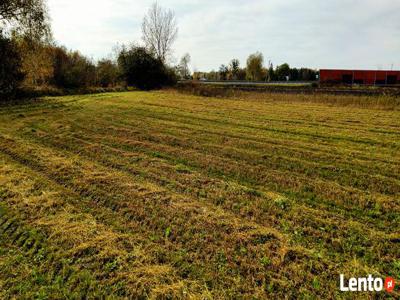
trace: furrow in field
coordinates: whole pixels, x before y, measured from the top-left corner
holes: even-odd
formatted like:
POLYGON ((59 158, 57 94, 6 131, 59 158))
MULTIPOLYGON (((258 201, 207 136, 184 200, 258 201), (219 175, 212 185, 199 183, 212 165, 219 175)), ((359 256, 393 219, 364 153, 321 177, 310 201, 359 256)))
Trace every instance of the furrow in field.
MULTIPOLYGON (((48 149, 35 147, 31 149, 26 143, 22 146, 14 141, 2 139, 2 151, 25 165, 30 165, 56 182, 69 188, 83 196, 89 197, 99 204, 108 206, 121 213, 126 217, 127 221, 132 220, 140 223, 140 230, 148 230, 156 235, 164 233, 167 228, 171 228, 165 238, 154 237, 171 252, 165 254, 167 262, 173 263, 176 254, 185 248, 190 257, 181 258, 180 265, 187 259, 192 259, 196 261, 211 262, 203 267, 217 278, 213 278, 213 284, 233 286, 233 282, 219 282, 218 277, 219 271, 228 272, 233 280, 238 281, 246 293, 253 289, 259 290, 265 281, 265 266, 259 262, 265 256, 270 257, 272 270, 284 261, 285 254, 288 248, 284 247, 285 239, 276 231, 241 220, 224 212, 189 199, 182 198, 176 195, 170 195, 150 184, 140 185, 122 173, 108 170, 81 159, 75 161, 73 157, 67 158, 64 154, 60 156, 48 149), (245 262, 240 254, 242 247, 246 249, 245 262), (195 231, 186 231, 185 228, 196 228, 195 231), (219 264, 230 266, 219 269, 219 264), (47 160, 40 159, 46 153, 47 160)), ((290 253, 297 255, 297 250, 292 249, 290 253)), ((196 270, 205 270, 199 266, 196 266, 196 270)))
MULTIPOLYGON (((298 153, 302 153, 302 149, 312 150, 313 153, 321 153, 321 159, 324 159, 324 154, 329 163, 329 155, 340 149, 341 149, 341 152, 335 154, 340 157, 348 157, 350 158, 343 163, 351 164, 352 160, 356 159, 367 160, 371 160, 372 156, 364 157, 365 149, 357 151, 349 151, 343 152, 343 145, 338 145, 342 148, 334 147, 331 145, 321 145, 315 146, 318 141, 313 141, 308 144, 298 143, 292 139, 288 142, 287 138, 272 137, 267 140, 259 140, 260 135, 257 135, 257 140, 250 140, 251 144, 263 142, 259 147, 268 147, 270 145, 278 145, 283 147, 282 152, 286 150, 290 151, 290 155, 296 156, 298 153)), ((209 130, 205 130, 204 126, 188 127, 187 124, 182 124, 172 121, 165 124, 159 124, 159 119, 154 119, 153 126, 157 130, 162 130, 159 128, 175 128, 178 130, 177 134, 187 130, 192 137, 194 133, 199 137, 209 135, 224 136, 225 140, 233 138, 233 139, 247 141, 252 134, 246 132, 236 135, 230 134, 231 128, 221 128, 221 131, 214 132, 209 130)), ((140 120, 139 115, 134 115, 135 123, 129 122, 117 121, 105 115, 101 117, 103 121, 108 119, 119 126, 122 124, 126 124, 129 126, 138 126, 138 122, 146 120, 140 120)), ((387 161, 381 158, 378 161, 392 166, 394 162, 387 161)), ((398 173, 399 168, 393 167, 389 173, 394 174, 398 173)), ((337 156, 332 163, 338 163, 337 156)), ((371 172, 367 165, 366 172, 371 172)), ((139 129, 142 126, 144 125, 139 123, 139 129)), ((383 169, 379 165, 378 170, 383 169)), ((94 122, 94 124, 102 123, 100 122, 94 122)), ((152 118, 147 118, 147 120, 152 120, 152 118)), ((381 150, 378 155, 382 155, 381 150)), ((392 158, 396 157, 393 153, 392 158)), ((151 124, 147 123, 146 127, 151 124)), ((97 121, 99 118, 94 119, 97 121)), ((132 119, 127 116, 128 119, 132 119)), ((236 148, 239 145, 235 145, 236 148)))
MULTIPOLYGON (((180 138, 174 136, 157 133, 150 128, 142 129, 139 133, 136 128, 133 132, 123 128, 106 128, 96 129, 96 127, 92 127, 92 132, 87 132, 90 128, 81 128, 84 132, 80 135, 89 136, 94 132, 103 136, 112 134, 142 141, 147 141, 151 143, 160 143, 184 149, 191 149, 205 153, 212 153, 217 156, 242 161, 250 165, 257 166, 261 166, 269 169, 287 171, 300 174, 304 174, 316 178, 323 178, 327 180, 334 181, 342 185, 392 195, 398 193, 399 189, 399 185, 396 173, 392 173, 392 169, 388 170, 385 174, 390 174, 390 178, 388 175, 377 174, 371 175, 371 169, 359 170, 356 168, 342 168, 338 167, 336 161, 329 164, 322 161, 310 161, 300 158, 292 157, 291 153, 285 154, 258 152, 251 152, 255 150, 243 150, 232 147, 226 145, 222 146, 211 140, 203 140, 199 135, 195 142, 188 137, 180 138)), ((379 169, 384 170, 380 164, 379 169)), ((74 135, 77 136, 76 129, 74 135)))
POLYGON ((205 169, 210 174, 230 177, 242 182, 257 186, 265 186, 276 190, 277 188, 296 191, 307 186, 307 192, 314 192, 328 200, 334 201, 337 205, 344 205, 349 209, 356 204, 362 208, 378 201, 382 205, 384 210, 391 211, 392 205, 396 205, 397 202, 393 203, 391 199, 378 194, 367 195, 362 191, 358 189, 350 187, 343 187, 334 182, 324 181, 319 178, 313 179, 303 174, 297 173, 294 170, 289 172, 287 171, 268 169, 261 166, 256 166, 250 167, 245 163, 228 158, 220 157, 216 160, 214 155, 193 150, 187 149, 181 149, 175 146, 172 147, 167 145, 153 142, 138 141, 122 138, 110 137, 111 142, 102 140, 103 144, 116 147, 125 151, 142 151, 160 155, 165 159, 173 160, 174 164, 183 163, 190 167, 205 169))
MULTIPOLYGON (((364 249, 363 255, 368 262, 377 254, 384 255, 384 251, 376 252, 378 245, 391 245, 390 236, 373 229, 376 221, 365 219, 360 223, 343 215, 345 211, 338 213, 337 209, 331 213, 326 210, 299 207, 297 202, 292 202, 278 195, 271 195, 272 198, 259 195, 251 190, 238 190, 232 189, 232 183, 210 181, 201 176, 197 179, 194 175, 179 183, 182 189, 174 188, 174 181, 179 181, 179 176, 172 176, 175 167, 166 165, 162 168, 157 169, 150 174, 149 165, 153 166, 154 160, 147 156, 145 169, 132 169, 120 161, 111 159, 108 152, 106 157, 102 157, 102 153, 93 145, 91 145, 85 155, 85 146, 79 147, 79 154, 93 159, 107 166, 135 174, 147 173, 144 177, 175 191, 188 194, 220 206, 233 212, 242 218, 251 219, 260 224, 286 230, 289 233, 293 234, 292 240, 307 247, 315 248, 331 255, 339 254, 343 251, 350 252, 358 256, 360 249, 364 249), (366 222, 371 222, 371 228, 367 232, 364 228, 366 222), (199 188, 192 185, 193 182, 205 184, 199 188), (356 248, 353 242, 355 237, 358 242, 356 248), (160 178, 164 172, 166 177, 160 178)), ((115 152, 118 158, 123 157, 125 162, 129 161, 124 152, 119 151, 115 152)), ((388 228, 387 224, 382 224, 383 231, 388 228)), ((60 149, 68 149, 67 145, 61 145, 60 149)))
POLYGON ((314 139, 318 139, 322 141, 330 141, 335 142, 344 141, 350 144, 372 145, 387 148, 393 148, 398 149, 400 145, 395 141, 384 139, 377 139, 376 134, 372 135, 362 136, 354 135, 354 131, 347 131, 348 135, 339 135, 336 131, 332 132, 332 130, 325 131, 317 130, 313 127, 309 129, 301 127, 300 129, 295 126, 281 126, 265 125, 257 123, 253 123, 250 115, 248 120, 237 120, 232 116, 229 115, 224 117, 219 116, 202 116, 201 114, 197 114, 178 112, 173 112, 169 113, 164 111, 149 110, 145 108, 135 107, 134 114, 146 115, 150 117, 169 120, 172 115, 174 120, 184 123, 189 123, 200 124, 204 126, 211 126, 215 125, 231 127, 238 129, 255 130, 263 132, 268 132, 274 134, 283 134, 288 136, 307 140, 314 139))
POLYGON ((151 136, 161 133, 176 139, 176 143, 181 143, 194 144, 192 136, 196 135, 196 144, 203 144, 207 143, 230 146, 240 151, 244 151, 248 150, 255 151, 264 156, 278 155, 283 156, 297 157, 301 160, 312 162, 325 163, 326 165, 333 164, 357 170, 370 174, 372 170, 377 175, 382 175, 389 174, 394 177, 400 176, 400 162, 390 161, 382 159, 374 159, 370 156, 366 157, 364 152, 359 151, 357 152, 348 150, 344 151, 342 147, 339 153, 332 145, 318 146, 301 143, 297 143, 293 140, 283 139, 259 139, 249 140, 249 135, 232 135, 226 130, 216 131, 206 130, 202 127, 189 127, 179 123, 171 122, 162 124, 155 122, 153 123, 138 119, 135 115, 135 121, 125 122, 120 120, 113 122, 105 128, 99 128, 95 124, 84 127, 80 126, 75 123, 73 125, 74 131, 90 131, 90 135, 95 132, 103 134, 115 134, 120 133, 126 135, 131 134, 132 136, 148 134, 151 136), (381 172, 387 168, 387 172, 383 174, 381 172), (146 122, 145 129, 142 122, 146 122))
MULTIPOLYGON (((4 202, 21 216, 25 216, 24 222, 32 226, 50 241, 52 246, 46 250, 52 256, 42 258, 50 263, 40 267, 42 271, 45 267, 52 278, 57 279, 65 264, 74 270, 68 272, 79 274, 79 269, 90 275, 86 279, 87 289, 83 289, 80 285, 75 286, 75 281, 71 284, 63 279, 60 283, 64 285, 63 290, 79 293, 79 297, 103 297, 107 295, 113 295, 135 297, 157 297, 161 295, 168 295, 172 297, 178 297, 186 293, 201 299, 202 287, 194 280, 180 278, 173 266, 162 261, 159 257, 162 246, 148 238, 149 233, 142 230, 142 226, 133 221, 128 221, 117 212, 105 206, 98 206, 90 198, 86 198, 73 191, 69 190, 47 176, 43 177, 41 172, 34 171, 38 166, 31 165, 32 170, 28 170, 24 167, 7 159, 3 159, 4 165, 0 171, 0 179, 5 186, 2 190, 4 202), (95 289, 101 286, 102 294, 96 294, 95 289)), ((47 284, 57 288, 56 283, 50 280, 47 284)))
MULTIPOLYGON (((259 191, 244 187, 232 194, 232 187, 238 184, 225 178, 223 182, 216 179, 211 180, 209 174, 198 173, 194 170, 182 168, 178 165, 171 165, 158 158, 149 155, 145 156, 123 151, 112 147, 78 140, 68 142, 64 144, 47 140, 46 144, 61 149, 68 149, 102 163, 110 167, 140 175, 168 188, 181 193, 188 193, 194 196, 206 199, 214 204, 230 210, 245 218, 252 219, 264 225, 281 227, 283 220, 291 219, 290 206, 297 206, 299 201, 291 202, 278 194, 259 191), (80 145, 74 149, 68 146, 72 144, 80 145), (264 219, 267 214, 269 219, 264 219)), ((373 225, 376 221, 376 215, 365 215, 359 210, 355 219, 344 209, 340 210, 338 206, 331 209, 317 205, 317 208, 308 208, 315 211, 309 215, 304 215, 304 219, 301 223, 303 227, 308 219, 313 219, 315 215, 319 215, 319 226, 312 224, 315 228, 312 237, 320 236, 329 242, 332 237, 331 232, 325 229, 325 219, 329 225, 335 224, 339 227, 345 226, 348 221, 355 223, 359 222, 359 229, 367 223, 373 225)), ((381 228, 387 231, 388 225, 383 223, 381 228)), ((383 233, 375 232, 374 236, 382 236, 383 233)), ((348 232, 347 228, 342 228, 343 232, 348 232)), ((296 229, 296 224, 291 225, 296 229)), ((303 208, 297 211, 301 212, 303 208)))
MULTIPOLYGON (((355 168, 346 167, 342 168, 336 165, 324 163, 323 161, 310 161, 290 156, 290 154, 262 153, 249 149, 245 150, 239 149, 225 145, 218 144, 214 141, 209 141, 203 140, 199 137, 194 141, 188 138, 180 138, 166 134, 162 134, 146 129, 139 133, 133 134, 116 129, 113 132, 118 134, 123 139, 128 139, 156 144, 161 144, 179 149, 186 150, 191 150, 207 154, 211 154, 219 158, 225 158, 243 162, 251 166, 261 166, 267 169, 286 171, 296 174, 302 175, 304 174, 312 178, 321 178, 330 181, 334 181, 343 186, 348 186, 373 192, 393 195, 400 192, 400 181, 393 175, 388 176, 377 174, 371 174, 371 170, 360 171, 355 168)), ((105 130, 101 135, 105 137, 107 133, 105 130)), ((84 134, 81 136, 88 136, 84 134)))
POLYGON ((361 154, 361 159, 365 159, 365 153, 367 149, 371 154, 370 159, 376 157, 384 161, 388 158, 388 154, 392 154, 395 159, 397 151, 394 149, 382 149, 378 152, 375 151, 376 146, 359 145, 356 143, 346 143, 344 148, 343 142, 335 143, 318 139, 305 139, 295 135, 288 138, 287 134, 266 132, 254 129, 244 128, 240 129, 234 126, 221 125, 209 126, 205 126, 200 122, 194 122, 189 118, 185 120, 179 120, 173 116, 153 116, 152 112, 145 115, 134 112, 131 116, 127 115, 122 118, 130 121, 115 120, 106 115, 100 117, 104 119, 116 124, 118 128, 122 125, 135 126, 142 121, 146 123, 150 122, 162 128, 169 128, 170 126, 179 130, 187 130, 199 133, 208 134, 214 134, 222 136, 236 138, 244 140, 277 144, 281 144, 290 147, 293 145, 300 147, 312 148, 315 152, 331 153, 340 150, 339 154, 343 152, 346 153, 350 152, 353 157, 361 154))
MULTIPOLYGON (((371 132, 381 134, 385 137, 392 135, 400 135, 400 131, 392 129, 398 129, 398 127, 393 127, 394 123, 390 122, 382 124, 382 119, 392 120, 389 112, 378 114, 379 121, 370 123, 375 119, 361 120, 338 120, 335 115, 327 118, 325 110, 320 118, 315 111, 311 121, 309 115, 305 116, 298 116, 295 118, 291 115, 287 116, 283 115, 279 118, 270 117, 280 113, 276 111, 265 111, 265 107, 260 107, 260 110, 246 110, 243 112, 234 107, 223 107, 217 107, 215 111, 200 111, 204 117, 212 118, 215 117, 224 118, 224 116, 234 114, 234 119, 245 123, 250 122, 253 124, 273 124, 281 127, 285 127, 289 125, 294 125, 301 128, 321 128, 335 131, 339 130, 343 132, 354 131, 367 135, 371 132)), ((182 107, 157 104, 153 103, 145 103, 140 107, 145 110, 153 111, 154 106, 163 112, 167 108, 170 115, 183 112, 182 107)), ((184 111, 188 114, 193 114, 193 110, 188 109, 184 111)), ((338 117, 343 116, 341 111, 338 117)))
MULTIPOLYGON (((204 166, 204 160, 200 160, 200 156, 207 157, 207 155, 196 154, 191 151, 186 151, 164 146, 158 144, 140 143, 131 141, 127 142, 126 140, 122 141, 118 140, 113 143, 107 143, 100 137, 95 139, 96 141, 102 140, 102 144, 116 149, 122 153, 134 153, 138 151, 153 157, 159 156, 169 161, 170 164, 177 165, 184 162, 188 167, 195 168, 205 168, 206 176, 215 175, 219 177, 227 176, 237 181, 247 180, 255 176, 243 175, 237 179, 237 175, 243 173, 243 168, 239 167, 235 169, 233 175, 231 170, 222 174, 223 168, 218 169, 218 165, 216 166, 210 161, 215 160, 212 156, 208 155, 210 158, 204 166), (174 157, 180 157, 178 160, 174 157)), ((359 206, 364 207, 376 202, 379 197, 379 203, 385 207, 376 207, 375 213, 389 212, 387 217, 391 218, 392 205, 396 205, 397 201, 393 203, 393 199, 377 195, 372 199, 373 195, 367 195, 360 191, 357 192, 355 189, 348 189, 347 192, 336 185, 327 185, 327 182, 323 182, 324 193, 330 195, 329 199, 334 200, 336 205, 324 206, 324 209, 329 209, 329 206, 336 209, 338 205, 345 210, 357 212, 358 208, 353 206, 358 202, 351 202, 347 205, 343 198, 338 197, 332 198, 331 194, 337 190, 341 193, 339 195, 347 195, 359 200, 366 199, 364 203, 359 203, 359 206)), ((93 143, 93 140, 82 139, 83 145, 78 138, 69 138, 65 137, 61 139, 52 137, 43 137, 40 139, 48 144, 55 145, 62 149, 71 149, 76 152, 85 151, 85 147, 88 142, 93 143), (76 145, 76 147, 69 146, 76 145)), ((272 190, 276 190, 279 192, 287 192, 292 193, 293 184, 284 186, 277 188, 274 184, 273 178, 269 177, 270 182, 266 182, 261 186, 257 186, 257 189, 263 189, 265 185, 270 186, 272 190)), ((275 171, 275 177, 279 175, 279 178, 290 176, 293 178, 293 175, 282 172, 275 171)), ((238 165, 236 161, 227 163, 221 158, 219 158, 221 166, 231 165, 231 169, 234 163, 238 165)), ((303 190, 298 191, 308 198, 312 190, 303 191, 303 190)), ((309 178, 303 177, 302 181, 298 181, 303 184, 310 183, 309 178)), ((320 203, 315 199, 310 203, 313 205, 322 205, 324 201, 320 203)), ((317 179, 314 183, 317 187, 321 185, 321 181, 317 179)), ((314 196, 320 197, 322 195, 316 191, 314 196)), ((123 160, 118 165, 124 165, 123 160)), ((302 198, 301 196, 298 200, 299 202, 302 198)), ((260 180, 264 180, 262 176, 260 180)), ((297 176, 296 180, 300 180, 297 176)), ((35 138, 39 138, 37 135, 35 138)))
MULTIPOLYGON (((28 215, 31 211, 25 211, 17 210, 11 206, 6 206, 3 202, 18 196, 10 190, 2 188, 3 198, 0 204, 0 290, 0 297, 5 298, 16 297, 37 298, 44 286, 48 292, 51 291, 60 298, 67 293, 75 294, 78 293, 83 296, 87 295, 89 290, 92 295, 101 296, 99 284, 94 277, 82 267, 67 260, 63 253, 64 249, 54 244, 54 238, 49 239, 40 229, 34 227, 36 223, 21 219, 21 214, 28 215), (4 193, 9 193, 5 197, 4 193)), ((29 200, 24 197, 25 204, 29 200)))
MULTIPOLYGON (((0 267, 6 266, 7 273, 0 274, 0 290, 4 285, 8 289, 23 277, 24 270, 32 266, 25 278, 33 288, 29 298, 36 297, 38 281, 49 289, 66 288, 74 292, 74 297, 101 298, 114 293, 122 297, 219 298, 251 298, 312 296, 319 298, 337 298, 337 274, 369 274, 397 276, 399 269, 395 258, 400 257, 398 244, 399 204, 399 112, 345 107, 291 101, 307 100, 309 96, 270 96, 267 101, 235 100, 195 97, 168 92, 137 93, 66 97, 10 108, 0 107, 0 204, 11 217, 0 218, 0 230, 23 237, 34 227, 41 237, 39 243, 33 239, 33 252, 6 237, 0 241, 0 267), (72 268, 58 280, 61 258, 72 268), (40 261, 35 256, 44 248, 53 254, 40 261)), ((28 236, 24 243, 31 245, 32 239, 28 236)))

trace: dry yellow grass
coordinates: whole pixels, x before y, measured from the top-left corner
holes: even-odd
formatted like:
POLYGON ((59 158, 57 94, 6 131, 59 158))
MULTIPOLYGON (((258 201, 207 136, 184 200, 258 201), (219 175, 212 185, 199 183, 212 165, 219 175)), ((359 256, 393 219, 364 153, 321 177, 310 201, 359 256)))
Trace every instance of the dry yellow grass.
POLYGON ((373 275, 400 278, 400 213, 400 111, 381 99, 365 98, 370 104, 364 105, 353 97, 243 94, 239 98, 223 99, 189 96, 170 91, 149 92, 140 92, 49 98, 26 104, 0 107, 0 294, 0 298, 139 298, 162 299, 288 298, 348 298, 354 295, 340 293, 338 283, 339 273, 351 276, 373 275))

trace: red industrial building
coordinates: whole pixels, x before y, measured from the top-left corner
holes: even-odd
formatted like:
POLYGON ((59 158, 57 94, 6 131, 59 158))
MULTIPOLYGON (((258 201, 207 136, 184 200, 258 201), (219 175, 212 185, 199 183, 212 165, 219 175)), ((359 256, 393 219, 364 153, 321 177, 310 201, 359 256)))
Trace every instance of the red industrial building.
POLYGON ((320 69, 320 84, 354 84, 377 85, 391 85, 400 84, 400 71, 393 71, 371 70, 351 70, 329 69, 320 69))

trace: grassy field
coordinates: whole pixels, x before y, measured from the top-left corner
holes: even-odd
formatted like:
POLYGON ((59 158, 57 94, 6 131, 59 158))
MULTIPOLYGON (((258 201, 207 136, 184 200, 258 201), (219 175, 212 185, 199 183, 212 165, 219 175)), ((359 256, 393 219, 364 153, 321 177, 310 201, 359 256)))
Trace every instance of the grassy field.
MULTIPOLYGON (((358 277, 367 275, 400 277, 400 110, 378 105, 386 99, 354 98, 347 96, 261 95, 247 96, 240 99, 223 99, 199 97, 168 91, 157 91, 46 98, 30 103, 0 107, 0 298, 98 298, 106 296, 133 298, 185 299, 344 298, 374 296, 359 294, 344 294, 339 291, 339 274, 358 277)), ((400 296, 398 288, 391 296, 400 296)), ((376 296, 388 297, 385 291, 376 296)))

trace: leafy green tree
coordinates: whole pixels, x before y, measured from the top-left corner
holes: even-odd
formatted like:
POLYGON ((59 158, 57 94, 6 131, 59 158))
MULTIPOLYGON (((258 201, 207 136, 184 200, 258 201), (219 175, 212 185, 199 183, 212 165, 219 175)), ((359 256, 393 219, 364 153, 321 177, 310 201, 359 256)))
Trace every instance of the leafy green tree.
POLYGON ((52 56, 53 50, 53 46, 38 40, 32 40, 24 36, 15 36, 11 39, 16 42, 22 61, 22 72, 26 75, 23 84, 26 86, 35 86, 48 85, 53 77, 54 73, 53 66, 53 60, 52 56))
POLYGON ((112 60, 108 59, 101 59, 97 64, 96 71, 97 79, 97 83, 103 87, 114 86, 115 86, 118 80, 119 74, 119 69, 118 67, 112 60))
POLYGON ((286 63, 283 64, 277 67, 275 73, 278 80, 282 81, 286 81, 287 78, 290 74, 290 66, 286 63))
MULTIPOLYGON (((0 36, 1 42, 0 65, 1 70, 0 77, 1 94, 13 94, 21 83, 23 78, 23 70, 26 71, 38 61, 42 53, 35 53, 32 56, 32 51, 22 51, 17 41, 16 37, 20 36, 24 36, 26 41, 40 41, 49 40, 51 36, 47 13, 47 8, 43 0, 0 0, 0 36), (20 54, 28 54, 23 57, 20 54)), ((43 69, 36 69, 38 75, 43 69)), ((34 81, 37 77, 31 77, 34 81)))
POLYGON ((247 60, 247 69, 246 67, 247 75, 247 79, 253 81, 258 81, 262 80, 263 74, 263 64, 264 60, 263 56, 260 52, 256 52, 256 53, 250 55, 247 60))
POLYGON ((96 74, 95 64, 87 58, 79 53, 78 51, 74 51, 69 53, 69 63, 67 68, 66 77, 67 81, 66 82, 66 87, 73 88, 78 88, 92 86, 95 84, 96 74))
POLYGON ((11 97, 16 91, 19 85, 23 81, 24 75, 21 71, 22 60, 18 51, 18 46, 12 40, 5 37, 0 33, 0 100, 11 97))
POLYGON ((290 71, 290 79, 291 81, 295 81, 300 80, 300 74, 298 69, 296 68, 291 68, 290 71))
POLYGON ((134 46, 129 49, 123 49, 118 58, 118 63, 122 73, 122 75, 127 84, 135 86, 143 90, 149 90, 161 87, 165 85, 173 84, 175 80, 175 73, 164 65, 161 59, 157 58, 150 52, 146 48, 134 46))
POLYGON ((299 76, 301 80, 307 81, 316 80, 317 71, 312 69, 305 68, 301 68, 299 71, 299 76))
POLYGON ((55 47, 53 56, 54 78, 54 83, 58 86, 64 88, 69 88, 73 89, 86 87, 91 86, 95 84, 96 76, 96 69, 94 64, 87 58, 82 55, 77 51, 73 52, 68 52, 65 48, 61 47, 55 47))
POLYGON ((0 25, 4 26, 4 28, 11 28, 13 31, 23 35, 29 36, 30 39, 40 40, 51 35, 48 15, 47 11, 47 7, 44 0, 0 0, 0 25))

